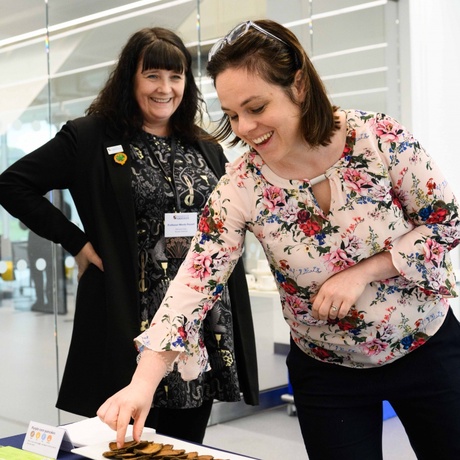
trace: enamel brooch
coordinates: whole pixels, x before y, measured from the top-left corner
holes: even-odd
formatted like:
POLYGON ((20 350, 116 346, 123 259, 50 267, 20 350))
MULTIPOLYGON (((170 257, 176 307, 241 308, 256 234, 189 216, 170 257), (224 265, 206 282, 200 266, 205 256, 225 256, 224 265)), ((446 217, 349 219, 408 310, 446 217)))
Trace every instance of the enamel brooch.
POLYGON ((117 164, 124 165, 127 160, 127 155, 123 152, 119 152, 114 155, 114 160, 117 164))

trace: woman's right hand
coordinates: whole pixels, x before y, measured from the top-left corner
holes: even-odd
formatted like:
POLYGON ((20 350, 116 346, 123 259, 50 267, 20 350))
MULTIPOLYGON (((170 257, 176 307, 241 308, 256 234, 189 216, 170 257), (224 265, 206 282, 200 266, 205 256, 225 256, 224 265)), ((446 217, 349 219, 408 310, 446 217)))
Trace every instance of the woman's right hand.
POLYGON ((104 271, 102 260, 96 252, 90 242, 87 242, 80 251, 75 257, 76 264, 78 269, 77 280, 79 280, 90 264, 92 264, 99 268, 102 271, 104 271))
POLYGON ((117 432, 116 438, 118 447, 121 448, 124 443, 128 425, 132 419, 134 420, 133 427, 133 440, 140 441, 146 418, 150 410, 154 394, 157 387, 166 372, 171 366, 178 353, 173 351, 160 352, 158 353, 148 349, 144 349, 142 353, 136 369, 130 384, 105 401, 100 407, 97 412, 97 416, 111 428, 117 432))
POLYGON ((146 418, 151 408, 154 394, 156 387, 154 383, 143 379, 137 379, 134 377, 130 384, 119 391, 105 401, 100 407, 97 412, 97 416, 113 430, 117 432, 116 439, 118 448, 122 448, 124 444, 128 426, 131 420, 134 420, 132 436, 135 441, 140 441, 146 418))

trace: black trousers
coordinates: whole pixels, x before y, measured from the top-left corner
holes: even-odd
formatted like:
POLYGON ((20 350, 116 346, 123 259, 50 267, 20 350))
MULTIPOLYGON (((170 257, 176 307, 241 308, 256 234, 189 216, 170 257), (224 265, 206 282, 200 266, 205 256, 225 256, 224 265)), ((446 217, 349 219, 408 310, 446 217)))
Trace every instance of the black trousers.
POLYGON ((295 404, 304 441, 310 460, 382 460, 382 400, 388 400, 401 420, 417 458, 421 460, 447 460, 460 459, 460 324, 450 310, 439 332, 418 349, 392 363, 372 369, 353 369, 333 364, 323 363, 307 356, 291 340, 291 349, 287 358, 287 363, 295 404))
POLYGON ((150 411, 146 421, 145 426, 155 429, 157 433, 163 435, 201 444, 204 438, 206 429, 211 412, 213 400, 206 400, 200 407, 188 409, 170 409, 154 407, 150 411))

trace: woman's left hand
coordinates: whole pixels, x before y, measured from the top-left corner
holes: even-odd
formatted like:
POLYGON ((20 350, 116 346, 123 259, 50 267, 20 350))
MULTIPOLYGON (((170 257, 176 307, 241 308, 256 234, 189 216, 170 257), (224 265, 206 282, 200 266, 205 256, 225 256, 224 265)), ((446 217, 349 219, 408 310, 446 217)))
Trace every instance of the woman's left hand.
POLYGON ((367 284, 373 281, 385 279, 395 276, 399 274, 398 270, 394 267, 390 252, 384 251, 364 260, 353 266, 335 274, 325 281, 316 294, 311 298, 312 304, 312 316, 316 319, 320 320, 335 319, 342 319, 348 315, 350 310, 362 294, 367 284))
POLYGON ((316 295, 312 299, 312 316, 316 319, 320 320, 335 319, 341 319, 348 315, 350 310, 357 300, 362 294, 366 286, 367 282, 362 280, 362 277, 359 276, 359 270, 353 270, 354 266, 334 275, 324 282, 316 295))

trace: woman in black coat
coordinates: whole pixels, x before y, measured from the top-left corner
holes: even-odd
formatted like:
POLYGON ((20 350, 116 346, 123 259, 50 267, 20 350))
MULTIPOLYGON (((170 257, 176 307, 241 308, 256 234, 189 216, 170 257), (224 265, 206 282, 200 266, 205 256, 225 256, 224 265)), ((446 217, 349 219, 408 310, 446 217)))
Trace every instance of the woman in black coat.
MULTIPOLYGON (((0 175, 0 204, 37 234, 63 246, 76 259, 79 279, 72 339, 57 403, 57 408, 88 417, 95 416, 99 406, 111 395, 128 384, 135 368, 137 353, 132 340, 148 326, 182 260, 191 239, 190 234, 165 237, 164 219, 166 214, 186 216, 191 224, 203 207, 214 185, 223 173, 226 160, 221 147, 194 123, 202 101, 191 70, 191 56, 177 34, 162 28, 141 29, 131 37, 121 53, 118 63, 101 92, 89 108, 86 116, 66 123, 52 140, 15 163, 0 175), (53 189, 69 189, 84 229, 71 222, 43 196, 53 189)), ((246 404, 258 404, 258 383, 254 333, 244 270, 241 260, 228 285, 216 314, 208 319, 202 332, 213 368, 197 380, 185 383, 176 371, 171 372, 159 387, 146 425, 156 428, 158 433, 202 443, 214 399, 226 401, 238 401, 242 392, 246 404)))

